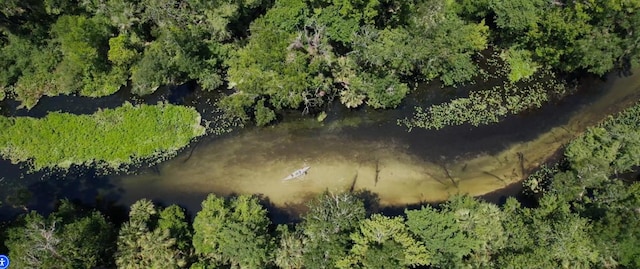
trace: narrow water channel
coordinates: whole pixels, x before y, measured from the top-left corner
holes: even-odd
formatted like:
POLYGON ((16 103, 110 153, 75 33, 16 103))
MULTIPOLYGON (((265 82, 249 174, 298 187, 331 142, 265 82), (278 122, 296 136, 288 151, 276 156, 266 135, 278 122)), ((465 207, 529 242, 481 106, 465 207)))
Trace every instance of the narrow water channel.
POLYGON ((331 111, 327 122, 321 123, 309 118, 292 120, 272 127, 248 129, 222 139, 205 139, 171 160, 133 175, 109 176, 109 185, 117 186, 119 203, 128 204, 144 197, 168 204, 175 203, 185 206, 193 212, 199 210, 199 204, 208 193, 223 195, 248 193, 264 195, 277 206, 300 204, 321 191, 368 190, 377 194, 382 205, 403 205, 429 201, 441 201, 456 193, 480 195, 495 191, 522 180, 530 171, 555 154, 563 144, 606 116, 640 100, 640 72, 636 71, 634 75, 627 77, 609 76, 606 80, 588 79, 583 82, 585 89, 561 102, 522 115, 510 117, 500 124, 480 127, 462 126, 446 128, 439 131, 416 130, 409 132, 396 124, 395 120, 413 109, 408 106, 401 110, 372 112, 345 112, 338 109, 331 111), (311 167, 306 176, 292 181, 282 181, 288 174, 305 166, 311 167))

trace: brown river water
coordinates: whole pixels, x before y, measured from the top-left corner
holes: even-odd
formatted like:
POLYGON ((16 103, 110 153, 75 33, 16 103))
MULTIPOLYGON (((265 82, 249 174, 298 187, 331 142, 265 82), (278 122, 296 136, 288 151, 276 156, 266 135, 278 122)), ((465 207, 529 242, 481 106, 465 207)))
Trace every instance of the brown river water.
POLYGON ((353 190, 367 190, 377 194, 382 205, 399 206, 424 202, 442 201, 455 194, 483 195, 519 182, 534 169, 559 152, 563 144, 612 113, 638 101, 640 94, 640 70, 627 77, 611 75, 604 81, 597 79, 585 79, 582 83, 584 89, 556 104, 550 104, 541 109, 510 117, 500 124, 478 127, 464 126, 450 127, 438 131, 416 130, 409 132, 395 122, 412 111, 411 99, 404 108, 391 111, 344 111, 336 108, 322 124, 311 118, 299 117, 271 127, 246 129, 219 139, 204 139, 174 158, 134 175, 112 176, 108 180, 119 189, 119 203, 129 204, 144 197, 167 203, 177 203, 194 210, 208 193, 223 195, 236 194, 262 194, 277 206, 299 204, 326 190, 334 192, 353 190), (306 175, 296 180, 282 181, 287 175, 305 166, 311 167, 306 175))

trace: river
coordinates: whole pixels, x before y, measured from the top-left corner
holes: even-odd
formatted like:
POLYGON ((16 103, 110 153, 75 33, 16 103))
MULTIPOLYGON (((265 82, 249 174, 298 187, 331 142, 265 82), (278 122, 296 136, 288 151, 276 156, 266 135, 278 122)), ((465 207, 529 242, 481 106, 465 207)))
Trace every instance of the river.
POLYGON ((609 76, 607 80, 585 79, 583 83, 585 89, 557 104, 521 115, 510 117, 500 124, 478 127, 464 126, 452 127, 437 131, 417 130, 409 132, 395 122, 413 108, 409 105, 397 110, 345 112, 336 106, 330 113, 326 123, 320 123, 311 118, 294 119, 272 127, 247 129, 226 138, 201 142, 174 159, 135 175, 111 177, 111 182, 121 190, 120 202, 129 204, 143 197, 170 203, 178 203, 197 211, 199 204, 208 193, 223 195, 236 194, 262 194, 277 206, 292 206, 303 203, 313 196, 326 190, 333 192, 353 190, 367 190, 377 194, 383 206, 401 206, 423 202, 442 201, 455 194, 481 195, 501 189, 520 181, 533 169, 555 154, 562 146, 589 126, 601 120, 607 115, 638 100, 640 93, 640 73, 627 77, 609 76), (304 166, 311 166, 307 175, 297 180, 281 181, 290 173, 304 166))
MULTIPOLYGON (((590 126, 638 100, 640 95, 640 71, 631 76, 621 77, 611 74, 605 81, 593 78, 583 79, 581 91, 555 104, 550 104, 540 109, 510 117, 498 124, 477 127, 467 126, 450 127, 436 131, 415 129, 411 132, 396 124, 396 120, 410 114, 414 105, 428 99, 442 91, 436 84, 420 91, 429 94, 411 95, 400 109, 379 111, 362 109, 355 111, 348 110, 339 105, 332 106, 325 121, 320 123, 313 118, 290 113, 282 123, 264 128, 246 128, 221 138, 206 137, 191 145, 174 158, 153 167, 139 170, 134 174, 96 175, 95 171, 82 169, 64 174, 40 174, 25 175, 23 169, 4 161, 0 165, 4 195, 20 188, 6 182, 18 179, 32 195, 24 204, 32 209, 45 204, 49 206, 54 199, 65 197, 92 202, 96 197, 123 205, 128 205, 142 198, 152 199, 163 204, 179 204, 194 212, 198 212, 200 203, 209 192, 221 195, 240 194, 262 194, 278 207, 295 207, 306 202, 310 198, 326 190, 333 192, 367 190, 376 194, 382 206, 402 206, 424 202, 442 201, 455 194, 482 195, 493 192, 509 195, 527 174, 558 152, 561 146, 590 126), (282 178, 303 166, 311 166, 306 176, 295 180, 283 182, 282 178)), ((203 97, 191 97, 187 94, 177 94, 186 103, 195 103, 205 107, 203 97)), ((92 113, 91 109, 86 109, 76 113, 92 113)))

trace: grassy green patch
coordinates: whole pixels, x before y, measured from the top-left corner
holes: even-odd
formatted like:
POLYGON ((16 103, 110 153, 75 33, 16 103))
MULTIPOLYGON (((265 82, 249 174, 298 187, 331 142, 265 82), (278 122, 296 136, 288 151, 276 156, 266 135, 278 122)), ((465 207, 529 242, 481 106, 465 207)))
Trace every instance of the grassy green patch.
POLYGON ((0 116, 0 154, 16 163, 29 161, 33 170, 56 167, 67 168, 74 164, 105 164, 109 167, 116 168, 121 165, 132 163, 140 159, 151 158, 174 153, 189 143, 193 138, 204 134, 205 130, 200 124, 201 119, 199 113, 192 108, 164 104, 134 106, 128 103, 119 108, 102 110, 90 115, 76 115, 65 113, 54 112, 41 119, 26 117, 7 118, 0 116))

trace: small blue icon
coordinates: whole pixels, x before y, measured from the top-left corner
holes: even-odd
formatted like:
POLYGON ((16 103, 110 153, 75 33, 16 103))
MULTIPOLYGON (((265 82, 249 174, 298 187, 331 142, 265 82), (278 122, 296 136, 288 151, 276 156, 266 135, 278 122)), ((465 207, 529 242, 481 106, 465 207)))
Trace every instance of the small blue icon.
POLYGON ((10 261, 8 257, 4 255, 0 255, 0 269, 5 269, 9 267, 10 261))

